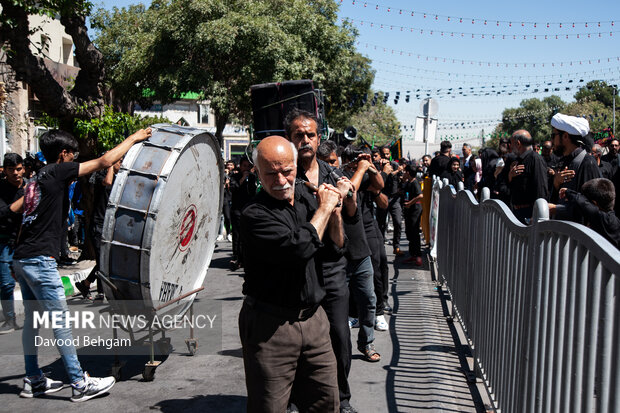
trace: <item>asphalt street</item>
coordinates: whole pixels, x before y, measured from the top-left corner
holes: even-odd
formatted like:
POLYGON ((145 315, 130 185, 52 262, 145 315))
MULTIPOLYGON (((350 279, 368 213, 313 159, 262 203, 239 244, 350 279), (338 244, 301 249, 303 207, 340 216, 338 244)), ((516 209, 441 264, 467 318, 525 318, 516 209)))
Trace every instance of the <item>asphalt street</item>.
MULTIPOLYGON (((230 242, 222 242, 217 245, 204 285, 205 290, 199 294, 195 304, 194 314, 215 310, 221 311, 221 328, 206 339, 200 337, 196 354, 190 357, 183 339, 189 335, 183 330, 171 336, 172 354, 156 357, 163 362, 156 370, 154 381, 144 381, 142 373, 149 356, 122 356, 121 379, 108 395, 81 404, 69 402, 72 390, 68 387, 59 392, 37 399, 18 398, 24 374, 23 358, 20 354, 21 334, 16 332, 0 337, 2 370, 0 374, 0 411, 22 412, 31 411, 50 411, 77 412, 86 408, 89 412, 134 412, 151 410, 167 412, 190 411, 215 412, 244 412, 246 396, 241 348, 238 335, 237 318, 242 302, 242 270, 229 271, 230 242)), ((453 325, 446 322, 447 298, 431 279, 428 261, 421 270, 389 255, 391 287, 390 303, 394 309, 394 314, 386 317, 391 328, 386 332, 376 332, 376 347, 383 359, 377 363, 368 363, 354 350, 350 380, 352 391, 351 403, 359 412, 434 411, 481 411, 482 403, 476 387, 466 381, 466 349, 454 343, 457 334, 453 325)), ((107 375, 113 363, 114 357, 109 352, 104 355, 84 355, 80 357, 83 368, 93 376, 107 375)), ((56 379, 68 381, 57 352, 46 352, 39 356, 40 367, 56 379)), ((70 310, 86 308, 92 304, 78 297, 68 299, 70 310)), ((352 329, 353 349, 359 329, 352 329)), ((72 269, 65 269, 60 272, 71 273, 72 269)))

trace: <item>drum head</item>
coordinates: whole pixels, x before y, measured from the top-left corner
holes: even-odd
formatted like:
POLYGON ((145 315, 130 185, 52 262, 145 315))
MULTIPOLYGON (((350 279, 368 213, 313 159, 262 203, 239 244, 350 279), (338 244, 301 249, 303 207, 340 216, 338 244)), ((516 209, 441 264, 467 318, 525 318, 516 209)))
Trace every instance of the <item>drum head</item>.
MULTIPOLYGON (((217 142, 213 135, 195 129, 158 125, 151 138, 140 145, 134 146, 126 158, 114 184, 107 211, 102 244, 101 259, 106 295, 113 305, 116 300, 137 300, 145 309, 158 314, 184 314, 194 300, 195 293, 179 298, 200 288, 203 284, 214 249, 219 226, 223 186, 223 162, 217 142)), ((115 308, 120 312, 125 312, 124 308, 115 308)))

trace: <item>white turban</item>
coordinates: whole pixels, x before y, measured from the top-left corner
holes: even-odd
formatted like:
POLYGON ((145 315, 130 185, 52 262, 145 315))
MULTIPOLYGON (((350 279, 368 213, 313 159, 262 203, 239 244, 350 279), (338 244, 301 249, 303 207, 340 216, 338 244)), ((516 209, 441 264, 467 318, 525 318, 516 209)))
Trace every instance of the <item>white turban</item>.
POLYGON ((570 135, 578 135, 583 137, 587 135, 590 131, 589 122, 584 118, 566 115, 558 113, 552 117, 551 122, 551 126, 561 131, 567 132, 570 135))

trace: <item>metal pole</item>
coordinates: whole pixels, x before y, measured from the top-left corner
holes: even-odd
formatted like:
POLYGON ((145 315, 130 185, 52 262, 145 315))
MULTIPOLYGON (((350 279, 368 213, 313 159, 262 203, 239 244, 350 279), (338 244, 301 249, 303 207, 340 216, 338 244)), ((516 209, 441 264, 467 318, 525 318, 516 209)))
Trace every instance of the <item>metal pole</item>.
POLYGON ((616 134, 616 111, 615 106, 617 90, 617 86, 615 85, 614 85, 613 104, 613 134, 615 138, 616 134))
POLYGON ((424 135, 425 149, 425 155, 429 153, 428 150, 428 138, 430 122, 430 98, 427 104, 427 115, 425 119, 424 135))

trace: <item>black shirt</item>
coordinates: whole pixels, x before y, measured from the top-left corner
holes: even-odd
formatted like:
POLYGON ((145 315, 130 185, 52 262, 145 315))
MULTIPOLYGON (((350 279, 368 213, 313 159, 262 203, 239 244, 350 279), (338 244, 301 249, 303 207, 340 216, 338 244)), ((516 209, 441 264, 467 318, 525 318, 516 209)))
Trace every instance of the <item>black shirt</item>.
MULTIPOLYGON (((559 161, 558 169, 562 170, 566 167, 570 170, 575 170, 575 176, 572 180, 562 183, 560 187, 569 189, 579 191, 584 183, 592 179, 601 178, 601 173, 594 157, 584 152, 584 148, 578 148, 567 156, 565 156, 559 161)), ((569 220, 574 222, 583 223, 584 219, 580 209, 575 208, 573 204, 569 204, 564 200, 559 200, 556 209, 556 219, 569 220)), ((554 191, 554 199, 556 199, 558 191, 554 191)))
POLYGON ((575 170, 575 177, 571 180, 561 185, 561 188, 564 187, 578 191, 584 183, 592 179, 599 178, 601 177, 601 173, 594 157, 586 153, 583 157, 580 156, 584 149, 582 148, 578 148, 569 155, 562 158, 559 163, 559 169, 562 170, 566 167, 570 170, 575 170))
MULTIPOLYGON (((357 193, 357 209, 356 216, 359 218, 352 222, 348 219, 344 221, 344 228, 348 241, 347 252, 346 257, 351 260, 360 260, 371 255, 371 251, 367 241, 367 221, 370 219, 369 225, 373 226, 372 222, 373 218, 370 211, 364 207, 365 195, 370 183, 369 173, 365 173, 357 193)), ((355 172, 350 170, 341 171, 347 178, 351 179, 355 172)))
MULTIPOLYGON (((416 178, 412 180, 404 183, 402 189, 404 194, 403 198, 406 202, 416 197, 421 194, 422 194, 422 190, 419 182, 416 178)), ((405 208, 405 214, 413 212, 418 209, 422 209, 422 204, 418 201, 417 203, 413 205, 408 208, 405 208)))
POLYGON ((311 198, 303 185, 295 184, 295 203, 292 207, 287 201, 280 201, 273 198, 263 190, 244 209, 241 216, 241 228, 240 232, 244 257, 244 276, 243 293, 263 302, 292 309, 307 308, 320 303, 325 294, 319 265, 315 259, 318 252, 323 246, 314 227, 309 222, 314 212, 311 203, 311 198))
MULTIPOLYGON (((524 171, 520 174, 513 177, 509 184, 510 189, 511 203, 516 206, 533 206, 535 202, 539 197, 549 201, 549 194, 547 166, 541 156, 537 153, 530 149, 517 157, 517 165, 524 165, 524 171)), ((510 168, 511 164, 505 167, 510 168)))
POLYGON ((9 183, 7 179, 0 179, 0 242, 7 243, 15 240, 21 220, 21 214, 12 212, 9 206, 23 196, 23 185, 19 188, 9 183))
POLYGON ((620 220, 613 211, 605 212, 600 210, 597 206, 593 204, 583 195, 567 188, 566 193, 566 197, 581 213, 584 218, 585 224, 604 237, 612 243, 615 247, 620 249, 620 220))
POLYGON ((62 236, 65 229, 70 204, 68 190, 71 181, 78 178, 79 164, 75 162, 45 165, 26 186, 24 190, 24 208, 22 228, 14 255, 15 259, 30 258, 41 255, 55 257, 60 253, 62 236))
POLYGON ((456 191, 458 188, 457 189, 458 182, 463 182, 463 175, 461 171, 457 170, 456 172, 450 171, 444 171, 440 176, 441 179, 448 179, 448 181, 449 185, 453 185, 456 191))
POLYGON ((101 231, 103 227, 109 197, 112 189, 112 185, 108 186, 103 184, 107 174, 107 170, 105 169, 93 173, 89 181, 94 187, 94 199, 92 220, 92 224, 95 231, 101 231))
POLYGON ((601 160, 598 166, 601 174, 601 177, 604 178, 611 180, 613 176, 613 170, 612 165, 608 162, 601 160))
MULTIPOLYGON (((317 257, 317 261, 321 263, 323 276, 328 277, 336 275, 344 275, 347 263, 346 257, 338 252, 338 249, 331 239, 327 230, 323 240, 325 247, 321 249, 317 257)), ((343 207, 342 213, 343 221, 343 229, 347 238, 345 248, 348 256, 355 255, 360 241, 359 239, 353 241, 354 245, 350 246, 349 234, 355 229, 355 225, 361 225, 361 218, 358 209, 353 217, 348 217, 343 207)), ((326 183, 337 187, 337 180, 342 176, 342 172, 332 167, 327 163, 321 160, 317 159, 319 168, 318 184, 326 183)), ((301 181, 309 181, 300 163, 297 172, 297 178, 301 181)), ((319 207, 315 197, 308 188, 305 188, 306 192, 311 195, 311 205, 314 211, 319 207)))
POLYGON ((441 177, 442 173, 447 171, 448 173, 450 170, 450 157, 444 154, 440 154, 432 159, 429 169, 429 176, 434 176, 441 177))
POLYGON ((243 178, 243 174, 239 172, 232 176, 230 180, 231 202, 231 208, 235 210, 242 210, 245 205, 247 204, 255 197, 257 188, 257 181, 256 176, 251 172, 247 177, 243 178))

